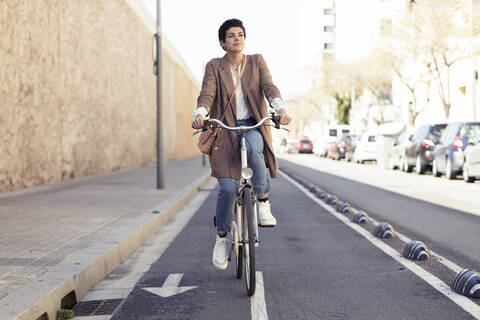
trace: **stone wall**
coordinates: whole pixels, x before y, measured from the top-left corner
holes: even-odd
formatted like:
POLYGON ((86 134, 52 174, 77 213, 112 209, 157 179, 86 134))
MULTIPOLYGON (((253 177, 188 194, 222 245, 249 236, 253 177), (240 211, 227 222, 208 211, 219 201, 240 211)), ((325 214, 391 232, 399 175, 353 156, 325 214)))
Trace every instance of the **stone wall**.
MULTIPOLYGON (((54 0, 2 0, 0 7, 0 191, 4 191, 149 164, 156 160, 156 79, 152 71, 152 36, 155 31, 153 22, 138 0, 92 0, 76 1, 54 0)), ((165 148, 165 161, 192 156, 198 154, 190 127, 191 115, 200 87, 166 39, 163 52, 163 128, 165 148)))

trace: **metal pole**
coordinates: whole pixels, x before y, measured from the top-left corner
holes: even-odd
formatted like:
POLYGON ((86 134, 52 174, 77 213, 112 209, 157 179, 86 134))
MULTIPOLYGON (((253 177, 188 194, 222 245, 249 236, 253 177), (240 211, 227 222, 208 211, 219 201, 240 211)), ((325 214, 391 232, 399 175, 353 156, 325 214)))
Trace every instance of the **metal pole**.
POLYGON ((478 73, 477 69, 476 58, 474 48, 474 40, 473 17, 473 0, 469 0, 469 24, 471 35, 471 48, 470 46, 471 51, 472 67, 473 71, 470 76, 471 76, 472 96, 473 121, 477 121, 477 103, 476 88, 478 73))
POLYGON ((161 77, 162 67, 161 54, 162 50, 161 41, 161 1, 157 0, 157 11, 156 28, 157 26, 156 35, 156 52, 157 74, 157 189, 161 189, 165 188, 164 183, 163 152, 163 146, 162 139, 163 141, 162 126, 162 111, 161 96, 162 98, 161 89, 161 77))

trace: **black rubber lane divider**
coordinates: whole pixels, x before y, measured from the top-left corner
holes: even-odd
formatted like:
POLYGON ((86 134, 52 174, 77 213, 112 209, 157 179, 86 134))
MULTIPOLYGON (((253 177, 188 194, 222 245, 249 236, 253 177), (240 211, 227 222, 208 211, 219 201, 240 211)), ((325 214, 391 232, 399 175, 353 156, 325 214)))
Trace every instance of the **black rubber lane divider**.
POLYGON ((345 207, 344 207, 341 212, 341 213, 346 214, 353 214, 354 212, 353 208, 349 205, 345 207))
POLYGON ((425 244, 421 241, 415 240, 411 240, 405 247, 403 251, 403 256, 408 259, 413 260, 419 260, 423 261, 427 260, 431 258, 431 254, 429 250, 425 244))
POLYGON ((369 217, 367 213, 364 211, 360 210, 356 212, 352 219, 352 221, 357 223, 362 224, 369 222, 369 217))
POLYGON ((336 208, 337 212, 344 213, 348 211, 343 212, 345 211, 343 210, 349 210, 347 209, 351 207, 350 206, 347 202, 343 201, 341 201, 337 204, 337 207, 336 208))
POLYGON ((334 195, 329 195, 329 196, 326 201, 326 203, 332 206, 336 206, 338 202, 338 197, 334 195))
POLYGON ((480 298, 480 274, 472 270, 468 269, 464 269, 457 274, 453 280, 452 289, 456 292, 462 295, 473 298, 480 298))
POLYGON ((378 224, 374 232, 374 235, 379 238, 390 238, 395 237, 395 232, 393 228, 390 224, 383 222, 378 224))

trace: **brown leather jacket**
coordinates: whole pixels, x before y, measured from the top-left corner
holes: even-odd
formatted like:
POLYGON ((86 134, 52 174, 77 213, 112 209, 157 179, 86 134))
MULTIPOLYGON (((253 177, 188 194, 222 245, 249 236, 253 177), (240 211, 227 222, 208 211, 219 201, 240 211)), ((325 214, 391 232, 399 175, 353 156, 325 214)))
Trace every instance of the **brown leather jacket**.
MULTIPOLYGON (((277 97, 281 97, 278 88, 273 84, 271 76, 263 57, 259 54, 248 55, 247 62, 241 82, 244 96, 251 116, 257 121, 268 115, 264 96, 270 101, 277 97)), ((213 59, 207 63, 201 91, 196 105, 206 107, 211 117, 219 119, 227 106, 228 101, 234 89, 234 85, 230 68, 230 64, 226 56, 213 59)), ((228 177, 239 179, 241 166, 239 145, 235 132, 221 129, 214 144, 210 157, 211 175, 217 178, 228 177)), ((266 165, 272 178, 276 178, 278 165, 273 149, 271 131, 270 127, 259 127, 264 139, 264 152, 266 165)), ((223 122, 230 126, 236 126, 236 102, 234 98, 225 115, 223 122)))

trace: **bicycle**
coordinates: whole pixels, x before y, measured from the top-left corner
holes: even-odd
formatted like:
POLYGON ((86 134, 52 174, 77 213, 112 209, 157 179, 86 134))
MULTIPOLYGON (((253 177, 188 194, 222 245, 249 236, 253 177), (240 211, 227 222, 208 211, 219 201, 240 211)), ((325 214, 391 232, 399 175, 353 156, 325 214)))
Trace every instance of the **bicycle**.
POLYGON ((215 123, 227 130, 235 131, 241 135, 241 178, 237 188, 237 196, 235 202, 234 217, 231 224, 232 244, 230 249, 228 261, 231 261, 232 252, 235 255, 236 265, 235 271, 237 279, 241 279, 243 270, 245 274, 246 287, 248 296, 252 296, 255 292, 256 284, 255 247, 258 246, 259 240, 258 224, 256 202, 257 202, 250 179, 253 175, 253 170, 248 167, 245 133, 249 130, 255 129, 261 126, 273 126, 278 129, 288 130, 280 127, 279 117, 273 111, 270 116, 262 118, 256 125, 250 126, 229 127, 217 119, 206 120, 202 129, 202 131, 206 130, 215 123), (275 125, 264 124, 267 120, 272 120, 275 125))

